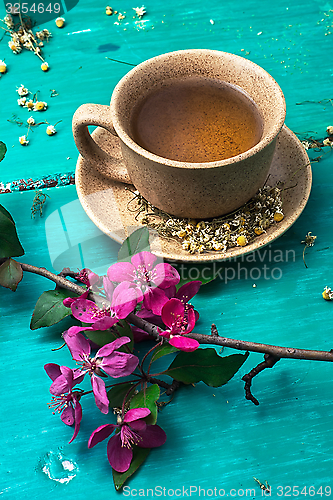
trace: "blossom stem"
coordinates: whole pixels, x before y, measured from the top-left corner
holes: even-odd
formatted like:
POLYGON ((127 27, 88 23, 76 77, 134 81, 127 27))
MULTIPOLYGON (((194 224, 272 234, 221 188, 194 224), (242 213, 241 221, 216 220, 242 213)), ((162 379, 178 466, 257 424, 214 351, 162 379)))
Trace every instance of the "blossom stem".
MULTIPOLYGON (((284 358, 323 361, 333 362, 333 349, 329 351, 323 351, 293 348, 253 342, 235 339, 214 335, 190 333, 184 336, 197 340, 200 344, 219 345, 217 346, 227 347, 238 350, 256 352, 266 354, 280 358, 284 358)), ((29 264, 20 263, 22 270, 40 275, 49 279, 61 287, 80 295, 84 293, 86 289, 68 280, 49 271, 44 268, 40 268, 29 264)), ((134 313, 130 313, 126 319, 132 324, 142 329, 156 339, 161 340, 157 326, 150 323, 142 318, 137 317, 134 313)))

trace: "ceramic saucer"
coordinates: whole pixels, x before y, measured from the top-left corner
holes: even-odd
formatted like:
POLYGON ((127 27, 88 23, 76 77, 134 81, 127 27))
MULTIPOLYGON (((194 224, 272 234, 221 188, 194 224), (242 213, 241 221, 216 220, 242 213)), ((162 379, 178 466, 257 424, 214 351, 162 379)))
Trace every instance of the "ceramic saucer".
MULTIPOLYGON (((267 183, 274 187, 280 180, 287 189, 283 193, 283 208, 285 216, 282 221, 273 225, 263 234, 259 236, 250 244, 244 247, 234 247, 225 252, 213 252, 198 254, 190 254, 182 249, 181 244, 176 241, 160 237, 152 233, 150 239, 151 250, 155 255, 170 260, 189 262, 203 262, 220 261, 246 254, 259 249, 270 243, 283 234, 295 222, 302 212, 306 204, 310 194, 312 178, 310 162, 306 152, 299 140, 285 125, 279 136, 267 183)), ((101 231, 120 243, 141 224, 135 219, 135 213, 128 211, 128 204, 133 199, 133 195, 127 188, 134 190, 135 188, 112 180, 98 173, 88 161, 79 156, 76 168, 76 188, 81 205, 89 217, 101 231)), ((119 140, 108 132, 101 128, 96 128, 93 133, 94 140, 117 159, 121 159, 119 140)))

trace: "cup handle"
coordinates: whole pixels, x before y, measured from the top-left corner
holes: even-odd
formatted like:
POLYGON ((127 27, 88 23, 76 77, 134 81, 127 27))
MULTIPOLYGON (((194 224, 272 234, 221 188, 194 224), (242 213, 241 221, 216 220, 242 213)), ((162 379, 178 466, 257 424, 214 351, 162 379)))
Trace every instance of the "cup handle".
POLYGON ((81 155, 90 162, 99 173, 112 179, 123 183, 132 184, 130 177, 122 160, 113 156, 102 149, 94 140, 90 134, 88 129, 88 125, 95 125, 103 128, 116 137, 118 136, 113 126, 110 115, 110 110, 109 106, 96 104, 82 104, 76 111, 73 116, 72 125, 74 140, 81 155))

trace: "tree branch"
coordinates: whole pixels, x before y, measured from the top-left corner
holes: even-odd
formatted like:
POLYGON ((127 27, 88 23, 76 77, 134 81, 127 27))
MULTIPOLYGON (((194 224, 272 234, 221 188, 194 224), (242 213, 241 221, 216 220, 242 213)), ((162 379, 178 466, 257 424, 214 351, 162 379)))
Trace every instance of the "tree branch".
MULTIPOLYGON (((284 358, 310 360, 324 361, 333 362, 333 350, 329 351, 324 351, 301 349, 266 344, 240 340, 219 336, 215 324, 212 330, 213 335, 190 333, 185 336, 196 340, 201 344, 215 345, 223 347, 228 347, 239 350, 262 353, 277 358, 284 358)), ((40 275, 49 279, 61 287, 69 290, 80 295, 86 291, 86 288, 76 284, 62 276, 57 275, 43 268, 36 267, 28 264, 20 263, 22 270, 40 275)), ((160 340, 158 327, 141 318, 137 317, 133 312, 126 319, 132 324, 140 328, 149 334, 154 338, 160 340)))
POLYGON ((259 401, 252 395, 251 389, 252 379, 262 371, 267 368, 271 368, 278 362, 280 358, 273 356, 269 354, 264 354, 264 361, 260 363, 255 367, 247 374, 242 377, 242 380, 245 381, 245 395, 246 399, 252 401, 255 405, 259 405, 259 401))

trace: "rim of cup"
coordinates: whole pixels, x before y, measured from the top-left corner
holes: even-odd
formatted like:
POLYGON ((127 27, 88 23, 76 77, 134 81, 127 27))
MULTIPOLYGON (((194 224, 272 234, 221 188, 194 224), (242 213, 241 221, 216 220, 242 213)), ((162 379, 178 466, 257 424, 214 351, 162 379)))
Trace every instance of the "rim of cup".
MULTIPOLYGON (((253 62, 236 54, 215 50, 205 49, 186 49, 165 53, 146 60, 136 66, 127 73, 117 84, 112 94, 111 103, 111 110, 113 126, 118 136, 124 144, 139 155, 156 162, 173 167, 197 169, 210 167, 211 168, 224 166, 239 162, 255 155, 268 146, 277 136, 284 125, 286 113, 286 105, 284 95, 281 88, 273 77, 265 70, 260 66, 253 62), (173 160, 159 156, 145 149, 136 143, 124 129, 122 122, 122 113, 117 111, 117 106, 122 103, 124 94, 124 89, 129 88, 133 88, 133 81, 143 72, 149 72, 153 65, 159 64, 178 56, 190 57, 194 55, 201 55, 205 56, 218 57, 239 62, 242 65, 255 71, 256 75, 260 76, 269 82, 271 87, 274 87, 276 100, 274 105, 279 106, 276 121, 254 146, 244 152, 229 158, 217 161, 196 163, 173 160)), ((231 82, 234 86, 238 86, 231 82)))

